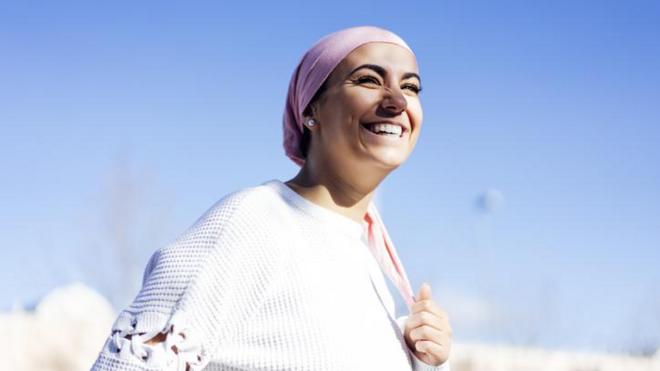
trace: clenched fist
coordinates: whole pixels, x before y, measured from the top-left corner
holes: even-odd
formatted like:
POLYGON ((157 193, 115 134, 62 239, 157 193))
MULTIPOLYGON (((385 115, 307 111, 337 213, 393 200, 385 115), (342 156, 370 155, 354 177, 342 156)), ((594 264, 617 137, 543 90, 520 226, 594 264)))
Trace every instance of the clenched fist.
POLYGON ((433 299, 430 285, 423 283, 416 297, 416 302, 412 305, 410 314, 405 322, 404 335, 405 340, 408 346, 420 360, 429 365, 438 366, 447 361, 450 352, 452 331, 447 314, 433 299))

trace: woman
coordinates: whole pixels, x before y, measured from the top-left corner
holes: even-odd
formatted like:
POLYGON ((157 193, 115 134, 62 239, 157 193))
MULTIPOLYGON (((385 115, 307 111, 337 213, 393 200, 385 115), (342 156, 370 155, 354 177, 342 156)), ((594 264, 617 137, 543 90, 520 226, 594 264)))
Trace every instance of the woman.
POLYGON ((291 79, 284 117, 284 145, 287 156, 302 167, 299 173, 286 183, 276 179, 232 193, 215 204, 175 242, 155 252, 145 270, 142 289, 132 304, 120 314, 93 370, 137 370, 146 369, 201 370, 448 370, 451 330, 446 314, 432 298, 429 286, 424 284, 415 298, 372 198, 376 187, 389 173, 405 161, 415 146, 421 127, 420 79, 415 56, 405 42, 389 31, 374 27, 355 27, 333 33, 319 40, 302 58, 291 79), (395 319, 393 299, 388 291, 383 273, 393 282, 408 305, 410 315, 395 319))

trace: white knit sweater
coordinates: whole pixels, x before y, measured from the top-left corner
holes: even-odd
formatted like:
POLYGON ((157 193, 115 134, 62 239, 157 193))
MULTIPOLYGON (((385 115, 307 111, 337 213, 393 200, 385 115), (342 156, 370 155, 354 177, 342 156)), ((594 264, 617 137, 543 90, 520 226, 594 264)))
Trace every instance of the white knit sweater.
POLYGON ((145 269, 142 288, 131 305, 120 313, 92 370, 231 370, 408 370, 449 371, 449 362, 435 368, 420 361, 408 349, 401 332, 405 317, 395 318, 394 302, 379 267, 366 244, 365 226, 337 213, 306 200, 279 180, 271 180, 260 185, 229 194, 214 205, 175 241, 154 253, 145 269), (154 345, 143 343, 161 332, 166 332, 166 340, 154 345))

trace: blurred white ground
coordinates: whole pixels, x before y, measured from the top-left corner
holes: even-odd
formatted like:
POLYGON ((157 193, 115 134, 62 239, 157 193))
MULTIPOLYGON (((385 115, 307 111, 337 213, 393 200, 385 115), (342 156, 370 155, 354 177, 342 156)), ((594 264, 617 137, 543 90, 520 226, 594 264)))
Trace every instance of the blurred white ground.
MULTIPOLYGON (((89 370, 108 335, 116 314, 107 300, 90 288, 78 283, 54 290, 37 305, 34 311, 15 309, 9 312, 0 313, 0 326, 4 331, 0 332, 0 359, 4 360, 2 369, 21 371, 68 371, 89 370)), ((533 348, 466 343, 454 343, 450 360, 452 371, 660 371, 660 349, 651 357, 637 357, 614 354, 556 351, 533 348)))

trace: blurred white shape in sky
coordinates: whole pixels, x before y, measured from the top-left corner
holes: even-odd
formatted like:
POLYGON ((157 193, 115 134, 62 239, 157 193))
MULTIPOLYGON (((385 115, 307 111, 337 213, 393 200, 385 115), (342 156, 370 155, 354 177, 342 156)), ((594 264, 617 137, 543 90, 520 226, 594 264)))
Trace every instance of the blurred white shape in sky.
POLYGON ((504 207, 505 201, 504 196, 502 192, 496 189, 491 188, 479 194, 476 200, 476 206, 478 211, 485 213, 491 213, 495 212, 504 207))

